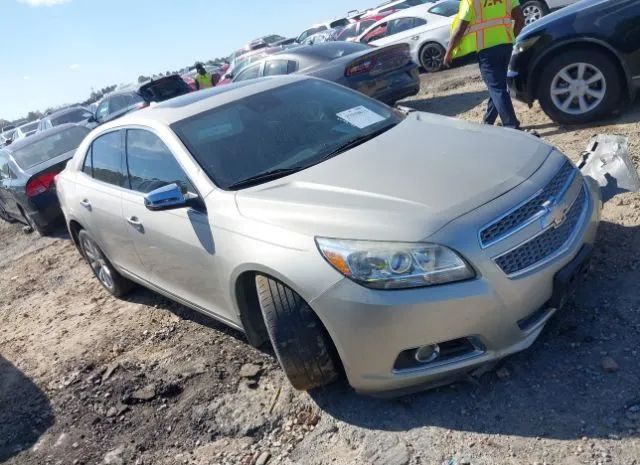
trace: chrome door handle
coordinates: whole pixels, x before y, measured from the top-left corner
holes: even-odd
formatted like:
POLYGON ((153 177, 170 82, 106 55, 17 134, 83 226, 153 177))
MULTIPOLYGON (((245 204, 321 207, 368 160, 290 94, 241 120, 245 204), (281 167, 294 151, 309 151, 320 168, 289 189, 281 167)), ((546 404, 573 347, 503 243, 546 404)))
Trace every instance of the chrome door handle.
POLYGON ((135 216, 131 216, 126 219, 128 223, 137 228, 141 228, 143 226, 141 221, 136 217, 135 216))
POLYGON ((90 202, 86 199, 82 199, 84 200, 80 201, 80 205, 87 209, 87 210, 91 210, 91 206, 90 202))

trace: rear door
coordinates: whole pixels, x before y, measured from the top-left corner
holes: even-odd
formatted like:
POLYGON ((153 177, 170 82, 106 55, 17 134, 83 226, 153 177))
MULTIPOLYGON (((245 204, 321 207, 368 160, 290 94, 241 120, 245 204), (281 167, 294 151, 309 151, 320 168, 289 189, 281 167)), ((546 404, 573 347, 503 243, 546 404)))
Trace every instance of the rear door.
POLYGON ((0 151, 0 208, 1 208, 15 217, 19 215, 19 212, 17 208, 17 204, 11 190, 12 187, 15 182, 16 177, 10 168, 9 161, 9 157, 6 151, 0 151))
POLYGON ((164 211, 149 211, 144 204, 145 195, 153 190, 175 182, 187 192, 198 193, 173 154, 156 134, 146 129, 131 128, 126 131, 126 155, 128 174, 128 189, 123 195, 123 212, 128 231, 144 267, 142 278, 154 285, 184 300, 229 319, 233 318, 231 310, 220 305, 223 300, 216 270, 217 258, 215 254, 214 240, 208 216, 203 203, 201 208, 186 208, 164 211))
POLYGON ((123 145, 124 130, 116 130, 103 134, 94 140, 85 157, 82 172, 78 173, 76 179, 76 193, 75 198, 79 203, 78 213, 80 223, 87 229, 109 259, 116 267, 124 269, 135 274, 141 267, 140 262, 136 254, 122 215, 122 202, 123 184, 125 179, 123 145))
POLYGON ((427 21, 424 18, 410 17, 400 18, 388 22, 387 30, 384 37, 370 43, 376 46, 382 46, 400 43, 410 43, 412 38, 416 33, 416 28, 426 25, 427 21))

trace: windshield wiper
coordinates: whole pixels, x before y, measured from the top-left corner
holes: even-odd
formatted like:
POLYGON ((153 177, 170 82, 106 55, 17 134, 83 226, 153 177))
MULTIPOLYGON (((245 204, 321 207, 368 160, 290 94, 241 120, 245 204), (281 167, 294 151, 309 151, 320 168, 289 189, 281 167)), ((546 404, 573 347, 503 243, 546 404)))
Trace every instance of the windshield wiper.
POLYGON ((282 168, 265 171, 230 185, 226 188, 232 190, 234 189, 248 187, 265 182, 289 175, 301 170, 304 167, 293 167, 289 168, 282 168))
POLYGON ((347 141, 336 148, 322 157, 320 161, 326 160, 346 151, 351 149, 368 141, 374 138, 392 128, 396 126, 398 123, 393 123, 367 134, 356 137, 347 141))

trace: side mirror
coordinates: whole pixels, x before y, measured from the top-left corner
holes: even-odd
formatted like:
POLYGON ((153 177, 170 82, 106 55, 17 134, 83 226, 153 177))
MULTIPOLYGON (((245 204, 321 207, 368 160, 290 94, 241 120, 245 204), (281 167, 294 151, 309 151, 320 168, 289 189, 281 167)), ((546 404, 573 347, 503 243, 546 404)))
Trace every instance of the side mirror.
POLYGON ((175 182, 152 191, 147 194, 144 199, 144 203, 146 208, 151 211, 163 211, 184 208, 189 205, 189 198, 183 194, 181 189, 175 182))
POLYGON ((97 120, 95 114, 92 114, 87 120, 88 123, 92 123, 97 122, 97 120))

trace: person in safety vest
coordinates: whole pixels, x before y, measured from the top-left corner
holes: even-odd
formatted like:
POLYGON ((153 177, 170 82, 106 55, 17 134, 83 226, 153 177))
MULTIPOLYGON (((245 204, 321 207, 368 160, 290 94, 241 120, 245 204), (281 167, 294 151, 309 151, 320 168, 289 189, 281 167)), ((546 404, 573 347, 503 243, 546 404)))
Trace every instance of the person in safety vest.
POLYGON ((196 90, 199 90, 215 86, 213 76, 209 73, 207 73, 204 67, 200 62, 196 66, 196 70, 197 72, 195 78, 194 78, 196 90))
POLYGON ((453 59, 476 52, 482 77, 489 91, 489 98, 483 123, 493 125, 499 115, 503 126, 519 129, 520 125, 507 89, 507 72, 515 38, 524 26, 525 19, 520 7, 520 0, 461 0, 458 13, 453 21, 450 42, 444 60, 445 65, 450 65, 453 59))

